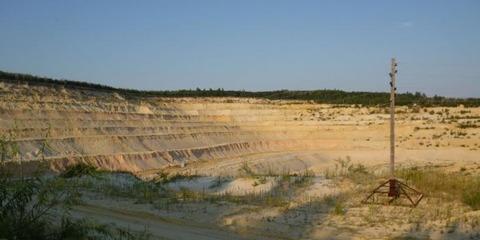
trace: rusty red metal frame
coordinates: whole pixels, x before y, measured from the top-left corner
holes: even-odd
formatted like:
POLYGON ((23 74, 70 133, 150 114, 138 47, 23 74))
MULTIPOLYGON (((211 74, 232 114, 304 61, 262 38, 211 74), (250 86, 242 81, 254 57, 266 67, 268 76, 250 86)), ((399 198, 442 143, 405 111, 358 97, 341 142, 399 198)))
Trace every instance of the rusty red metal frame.
POLYGON ((416 207, 422 199, 424 195, 417 190, 394 178, 391 178, 380 185, 371 192, 362 202, 369 204, 377 204, 388 205, 392 204, 395 205, 416 207))
POLYGON ((423 197, 422 193, 412 188, 395 178, 394 174, 395 158, 395 102, 396 86, 397 64, 395 58, 391 58, 391 70, 389 74, 391 79, 390 84, 391 88, 390 97, 390 172, 391 178, 373 190, 367 198, 362 201, 363 203, 382 204, 390 204, 394 203, 397 205, 405 205, 415 207, 417 206, 423 197))

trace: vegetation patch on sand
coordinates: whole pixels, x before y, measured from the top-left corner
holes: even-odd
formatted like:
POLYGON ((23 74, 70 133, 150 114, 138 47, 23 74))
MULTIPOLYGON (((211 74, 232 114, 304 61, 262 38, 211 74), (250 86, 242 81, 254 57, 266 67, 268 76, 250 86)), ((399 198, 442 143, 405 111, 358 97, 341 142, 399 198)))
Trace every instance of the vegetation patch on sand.
POLYGON ((134 233, 112 225, 98 223, 91 219, 77 219, 70 216, 70 211, 73 206, 79 203, 81 195, 77 181, 70 181, 66 178, 78 177, 95 172, 94 168, 83 164, 70 167, 61 177, 57 176, 50 177, 46 176, 39 170, 32 176, 13 176, 6 164, 6 159, 15 159, 18 154, 16 144, 7 138, 1 137, 0 143, 0 239, 34 239, 45 240, 68 239, 146 239, 150 236, 146 232, 134 233))

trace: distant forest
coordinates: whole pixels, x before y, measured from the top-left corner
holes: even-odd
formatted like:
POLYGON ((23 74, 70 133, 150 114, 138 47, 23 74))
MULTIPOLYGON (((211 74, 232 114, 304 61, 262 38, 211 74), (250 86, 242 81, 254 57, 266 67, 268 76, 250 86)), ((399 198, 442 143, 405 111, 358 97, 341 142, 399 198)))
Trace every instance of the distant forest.
MULTIPOLYGON (((263 91, 254 92, 250 91, 238 91, 219 89, 200 89, 157 91, 146 91, 131 89, 116 88, 109 86, 98 84, 60 79, 55 79, 25 74, 12 73, 0 71, 0 81, 14 83, 27 83, 30 85, 37 85, 57 87, 63 87, 67 89, 85 89, 112 92, 116 92, 122 95, 128 99, 136 99, 144 97, 234 97, 257 98, 263 98, 273 100, 307 100, 319 103, 334 104, 357 104, 367 106, 372 106, 377 105, 384 106, 389 104, 389 92, 350 92, 339 90, 326 90, 295 91, 287 90, 263 91)), ((467 107, 476 107, 480 106, 480 98, 450 98, 439 96, 428 97, 423 93, 418 92, 414 93, 398 93, 396 100, 397 105, 443 106, 457 106, 461 104, 467 107)))

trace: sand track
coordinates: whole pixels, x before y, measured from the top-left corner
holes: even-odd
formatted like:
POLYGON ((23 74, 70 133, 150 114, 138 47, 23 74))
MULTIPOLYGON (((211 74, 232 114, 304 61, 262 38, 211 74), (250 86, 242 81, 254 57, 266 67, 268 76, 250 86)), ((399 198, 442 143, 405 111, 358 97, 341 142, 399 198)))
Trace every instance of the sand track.
POLYGON ((211 224, 193 223, 190 221, 183 221, 179 219, 173 219, 154 215, 143 212, 136 212, 123 209, 117 209, 96 205, 85 205, 75 206, 73 210, 76 217, 87 217, 92 218, 101 223, 111 224, 113 222, 116 226, 140 232, 146 229, 153 239, 169 239, 182 240, 197 239, 201 240, 218 239, 231 239, 233 240, 248 239, 252 238, 244 238, 238 235, 217 227, 211 224))

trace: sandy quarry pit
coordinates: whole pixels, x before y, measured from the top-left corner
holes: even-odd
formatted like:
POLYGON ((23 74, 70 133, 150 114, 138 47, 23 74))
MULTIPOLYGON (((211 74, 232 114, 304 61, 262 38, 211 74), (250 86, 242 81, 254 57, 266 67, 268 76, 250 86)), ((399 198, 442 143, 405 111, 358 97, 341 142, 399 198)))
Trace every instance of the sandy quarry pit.
MULTIPOLYGON (((389 116, 384 107, 338 106, 296 101, 278 101, 238 98, 148 98, 132 100, 113 92, 99 92, 88 90, 57 89, 49 87, 29 86, 3 83, 0 97, 0 132, 4 135, 11 133, 21 152, 17 160, 32 165, 45 158, 53 172, 58 172, 75 163, 84 162, 104 170, 127 172, 133 174, 103 173, 103 178, 82 178, 84 195, 82 204, 74 208, 76 217, 87 217, 140 231, 146 227, 155 239, 323 239, 385 239, 414 237, 420 239, 461 239, 479 237, 480 212, 455 200, 445 201, 428 195, 416 209, 390 206, 373 206, 360 204, 368 189, 380 182, 385 173, 389 156, 388 127, 389 116), (147 181, 157 181, 160 174, 179 177, 162 185, 162 190, 154 189, 156 199, 143 198, 140 192, 126 192, 147 181), (362 166, 376 178, 366 185, 339 173, 341 162, 353 166, 362 166), (45 144, 49 144, 45 151, 40 151, 45 144), (113 191, 102 190, 98 187, 102 186, 113 191)), ((397 112, 397 168, 434 168, 446 173, 461 172, 470 176, 478 176, 480 169, 480 108, 458 107, 398 107, 397 112)))

